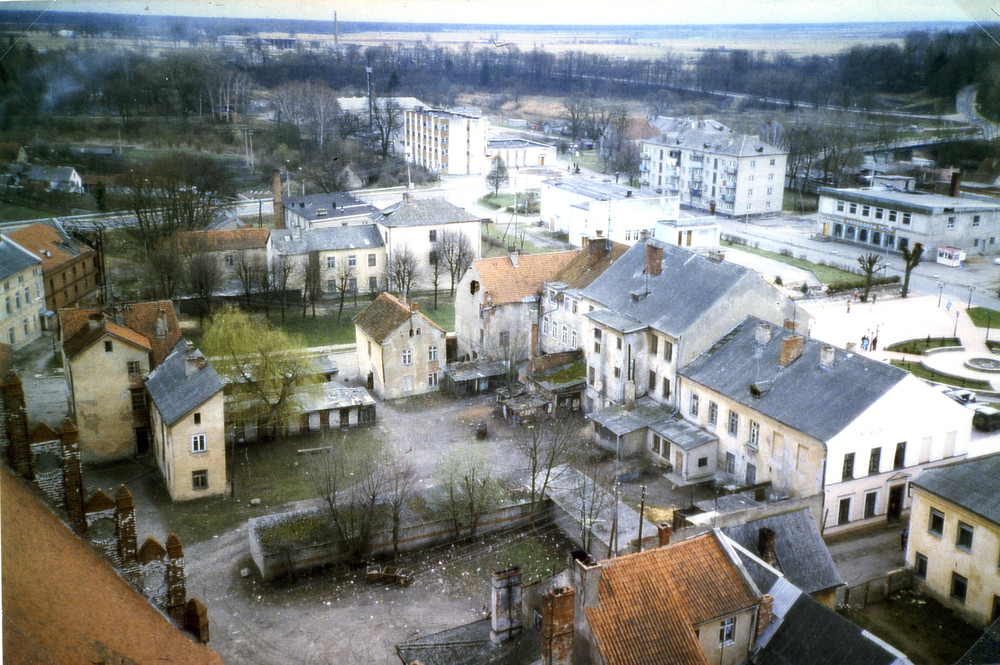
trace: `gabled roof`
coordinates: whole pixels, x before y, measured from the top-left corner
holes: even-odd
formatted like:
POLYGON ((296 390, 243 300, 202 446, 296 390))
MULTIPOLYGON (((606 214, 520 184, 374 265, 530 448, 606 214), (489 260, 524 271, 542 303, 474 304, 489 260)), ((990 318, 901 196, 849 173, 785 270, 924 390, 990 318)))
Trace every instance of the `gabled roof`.
POLYGON ((307 252, 336 251, 355 249, 375 249, 384 246, 382 237, 374 223, 362 225, 340 226, 307 230, 281 230, 272 232, 275 246, 280 254, 286 255, 303 254, 307 252))
POLYGON ((131 303, 124 306, 122 314, 124 325, 144 336, 149 342, 153 352, 153 367, 157 366, 162 362, 183 336, 172 301, 166 300, 153 302, 131 303))
POLYGON ((0 279, 5 279, 41 263, 40 259, 21 247, 6 236, 0 236, 0 279))
POLYGON ((152 350, 150 343, 144 336, 126 327, 107 320, 93 321, 87 320, 85 326, 79 328, 72 337, 64 337, 63 347, 67 358, 72 359, 100 340, 107 336, 112 337, 138 348, 148 351, 152 350))
POLYGON ((64 341, 68 340, 87 325, 91 316, 101 313, 101 309, 82 309, 71 308, 58 310, 60 325, 61 336, 64 341))
POLYGON ((222 664, 218 653, 184 635, 165 616, 133 588, 91 547, 77 536, 18 479, 6 468, 0 471, 0 490, 3 572, 3 649, 5 662, 105 663, 114 653, 115 662, 154 663, 169 655, 170 662, 182 664, 222 664))
POLYGON ((9 238, 41 259, 41 265, 43 273, 83 254, 94 252, 91 248, 66 234, 58 222, 46 223, 37 222, 11 232, 7 234, 9 238))
POLYGON ((597 605, 584 609, 604 662, 611 665, 662 663, 707 665, 708 660, 702 651, 695 633, 695 627, 705 622, 753 607, 758 604, 757 592, 747 582, 727 552, 718 535, 713 532, 664 547, 601 562, 597 605))
POLYGON ((628 245, 602 239, 593 239, 562 268, 549 281, 564 283, 568 289, 581 289, 589 285, 629 249, 628 245), (591 251, 598 253, 599 259, 591 266, 591 251))
POLYGON ((739 284, 745 280, 760 279, 749 269, 730 263, 709 258, 681 248, 652 241, 643 241, 635 244, 583 290, 583 296, 593 300, 608 309, 635 320, 658 331, 678 338, 723 298, 735 292, 739 284), (656 275, 645 274, 647 245, 662 247, 661 273, 656 275), (633 298, 632 292, 646 294, 640 298, 633 298))
POLYGON ((829 441, 909 375, 906 371, 857 354, 835 349, 832 364, 829 368, 821 367, 821 349, 830 345, 811 338, 802 338, 802 354, 784 368, 779 363, 784 339, 798 335, 786 329, 748 316, 706 351, 678 372, 686 378, 823 442, 829 441), (765 326, 770 332, 768 342, 762 343, 756 340, 758 325, 765 326), (751 389, 752 384, 768 386, 767 390, 757 397, 751 389))
POLYGON ((1000 453, 975 458, 924 470, 910 483, 996 524, 1000 524, 1000 453))
POLYGON ((241 229, 208 231, 194 231, 181 234, 180 239, 181 246, 193 251, 231 251, 265 249, 270 235, 270 230, 261 228, 245 228, 241 229))
POLYGON ((444 333, 443 329, 426 316, 417 310, 413 313, 407 304, 389 293, 383 293, 370 304, 355 316, 352 320, 359 328, 379 344, 383 342, 393 333, 410 320, 411 314, 417 315, 429 326, 444 333))
POLYGON ((435 225, 468 222, 477 222, 481 220, 464 209, 450 203, 443 198, 434 198, 418 199, 410 197, 403 200, 384 209, 381 215, 376 216, 376 221, 380 224, 387 227, 401 227, 435 225))
POLYGON ((795 511, 764 517, 744 523, 720 528, 724 534, 751 552, 758 552, 761 529, 768 528, 775 532, 774 549, 776 560, 774 566, 784 574, 791 583, 810 594, 839 586, 843 584, 814 519, 806 507, 795 511))
POLYGON ((33 165, 30 169, 28 177, 29 180, 66 183, 71 182, 73 176, 77 172, 71 167, 66 166, 56 167, 48 167, 33 165))
POLYGON ((740 157, 785 155, 787 151, 764 142, 757 136, 736 133, 719 123, 712 121, 700 121, 680 120, 665 124, 658 119, 653 124, 665 132, 660 138, 646 143, 669 148, 682 148, 704 153, 740 157))
POLYGON ((189 413, 196 409, 222 390, 225 384, 200 351, 193 348, 188 349, 186 341, 181 340, 172 352, 149 376, 146 382, 146 387, 149 395, 167 426, 172 426, 189 413))
POLYGON ((341 192, 334 192, 300 196, 283 197, 282 205, 286 211, 293 213, 310 221, 336 220, 364 216, 376 217, 380 215, 380 211, 370 204, 360 200, 350 194, 341 192))
POLYGON ((547 281, 552 281, 555 275, 568 264, 580 251, 572 251, 516 256, 516 265, 509 256, 481 259, 477 259, 473 263, 484 291, 490 294, 493 305, 522 302, 539 294, 547 281))

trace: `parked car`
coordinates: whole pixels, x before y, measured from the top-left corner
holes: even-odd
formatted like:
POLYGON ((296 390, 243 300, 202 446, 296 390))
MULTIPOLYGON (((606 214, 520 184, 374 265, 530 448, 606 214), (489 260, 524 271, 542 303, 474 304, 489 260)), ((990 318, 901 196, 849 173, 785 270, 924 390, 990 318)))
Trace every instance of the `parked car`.
POLYGON ((981 431, 992 431, 1000 429, 1000 410, 990 407, 978 407, 975 412, 972 419, 972 426, 981 431))

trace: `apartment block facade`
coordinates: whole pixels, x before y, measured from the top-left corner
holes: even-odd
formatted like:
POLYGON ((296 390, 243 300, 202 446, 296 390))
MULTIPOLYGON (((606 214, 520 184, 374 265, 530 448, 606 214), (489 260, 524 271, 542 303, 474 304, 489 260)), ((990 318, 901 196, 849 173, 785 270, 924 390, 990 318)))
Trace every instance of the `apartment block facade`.
POLYGON ((404 111, 404 146, 408 161, 433 171, 450 175, 485 175, 489 169, 489 159, 487 155, 487 130, 490 122, 476 109, 434 110, 420 107, 404 111))

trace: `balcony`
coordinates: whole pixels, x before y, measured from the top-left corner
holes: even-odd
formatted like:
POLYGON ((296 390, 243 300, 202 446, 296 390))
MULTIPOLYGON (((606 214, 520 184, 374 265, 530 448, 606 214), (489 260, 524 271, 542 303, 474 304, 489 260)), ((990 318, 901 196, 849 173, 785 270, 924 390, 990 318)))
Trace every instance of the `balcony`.
POLYGON ((735 195, 723 194, 721 196, 721 200, 724 202, 730 203, 734 203, 735 201, 735 195))
POLYGON ((695 182, 699 183, 703 181, 703 176, 701 175, 692 175, 690 179, 692 183, 696 183, 695 182))
POLYGON ((699 188, 695 187, 691 187, 690 189, 690 193, 692 197, 700 197, 702 194, 702 190, 699 188))
POLYGON ((738 169, 734 166, 727 166, 724 168, 724 172, 731 175, 736 175, 738 169))

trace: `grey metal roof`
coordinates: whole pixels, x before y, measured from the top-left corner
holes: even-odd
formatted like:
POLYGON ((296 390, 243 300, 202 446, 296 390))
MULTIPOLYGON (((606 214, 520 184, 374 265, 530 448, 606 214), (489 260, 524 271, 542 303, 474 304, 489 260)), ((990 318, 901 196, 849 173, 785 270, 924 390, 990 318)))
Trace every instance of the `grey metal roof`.
POLYGON ((473 215, 463 208, 454 205, 443 198, 429 198, 423 199, 409 198, 383 209, 382 214, 375 217, 379 224, 388 227, 403 227, 420 226, 479 221, 479 217, 473 215))
POLYGON ((721 528, 724 534, 751 552, 758 553, 760 529, 769 528, 775 533, 774 547, 776 559, 774 567, 781 571, 793 584, 810 594, 842 585, 843 582, 838 573, 814 519, 807 508, 765 517, 744 523, 721 528))
POLYGON ((593 200, 619 200, 629 198, 642 198, 646 199, 663 198, 663 196, 636 188, 620 184, 583 178, 572 178, 568 179, 553 179, 544 181, 544 184, 581 196, 587 197, 593 200))
POLYGON ((717 436, 679 418, 674 418, 659 422, 650 426, 651 430, 684 449, 690 451, 702 446, 718 442, 717 436))
POLYGON ((279 254, 288 255, 302 254, 315 251, 334 251, 354 249, 375 249, 383 246, 383 240, 375 224, 358 225, 321 228, 307 230, 279 230, 272 232, 272 241, 279 254))
POLYGON ((461 382, 504 375, 507 371, 503 362, 497 362, 478 360, 461 363, 450 364, 444 373, 456 382, 461 382))
POLYGON ((975 458, 925 470, 912 480, 912 484, 970 511, 996 524, 1000 524, 1000 453, 991 455, 975 458))
POLYGON ((290 196, 282 198, 282 204, 285 209, 310 221, 347 218, 369 215, 373 217, 379 215, 379 210, 370 204, 366 203, 347 193, 338 192, 301 196, 290 196), (320 215, 321 210, 325 214, 320 215))
POLYGON ((0 240, 0 279, 8 278, 29 268, 41 264, 41 259, 32 255, 26 250, 4 236, 0 240))
POLYGON ((207 361, 203 368, 188 372, 188 358, 197 359, 204 359, 204 355, 196 349, 187 350, 186 341, 182 339, 167 358, 149 376, 146 382, 146 389, 166 424, 172 426, 186 415, 197 408, 224 388, 224 383, 215 370, 207 361))
POLYGON ((583 290, 583 295, 624 316, 628 316, 656 330, 678 338, 720 300, 733 293, 740 281, 759 278, 751 270, 731 263, 708 258, 684 249, 651 241, 637 243, 583 290), (660 275, 646 275, 645 270, 647 243, 663 247, 662 269, 660 275), (632 291, 646 296, 637 299, 633 298, 632 291))
POLYGON ((887 207, 924 214, 941 214, 947 209, 953 209, 959 212, 984 211, 992 211, 1000 209, 1000 203, 995 198, 963 194, 962 196, 954 197, 940 194, 884 189, 828 188, 824 187, 819 190, 821 195, 833 198, 887 207))
POLYGON ((660 138, 643 143, 674 149, 684 149, 711 154, 731 157, 770 156, 787 154, 787 150, 782 150, 761 140, 758 136, 734 133, 731 129, 712 121, 681 121, 671 124, 653 122, 664 133, 660 138))
POLYGON ((619 436, 652 426, 668 419, 677 412, 673 409, 655 402, 647 398, 640 398, 631 410, 626 409, 625 404, 617 404, 587 414, 587 418, 591 419, 619 436))
POLYGON ((641 330, 648 327, 640 321, 611 309, 600 309, 592 312, 585 313, 585 317, 597 323, 622 333, 629 333, 641 330))
POLYGON ((795 600, 765 645, 750 658, 753 665, 889 665, 897 662, 908 663, 888 648, 871 638, 868 633, 806 594, 801 594, 795 600))
POLYGON ((788 329, 748 317, 680 371, 680 375, 821 441, 827 441, 840 432, 908 375, 906 371, 836 348, 832 367, 820 367, 821 348, 829 345, 810 338, 803 339, 802 355, 783 368, 779 364, 783 339, 795 335, 788 329), (770 330, 770 340, 762 344, 755 339, 758 322, 770 330), (751 392, 751 384, 770 382, 770 389, 757 398, 751 392))
POLYGON ((420 662, 426 665, 517 665, 523 663, 537 662, 540 655, 540 637, 527 618, 520 633, 499 645, 493 645, 490 639, 491 619, 487 618, 395 645, 397 653, 404 663, 420 662))
POLYGON ((957 661, 954 665, 990 665, 1000 663, 1000 618, 985 629, 982 636, 962 658, 957 661))

